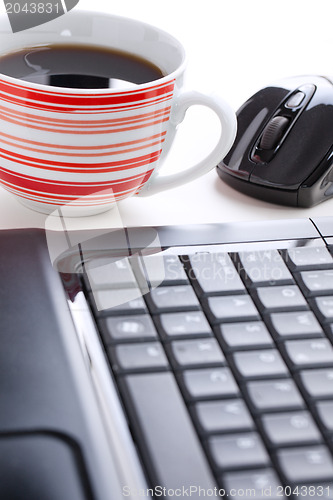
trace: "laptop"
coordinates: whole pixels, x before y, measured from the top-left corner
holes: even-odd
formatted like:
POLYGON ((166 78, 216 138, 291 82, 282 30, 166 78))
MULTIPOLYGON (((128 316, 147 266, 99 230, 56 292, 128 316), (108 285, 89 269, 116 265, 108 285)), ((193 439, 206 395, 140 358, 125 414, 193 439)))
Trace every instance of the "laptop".
POLYGON ((64 222, 61 230, 22 229, 0 231, 0 498, 6 500, 113 500, 147 498, 249 498, 292 499, 333 498, 333 217, 206 225, 109 229, 101 231, 68 231, 64 222))

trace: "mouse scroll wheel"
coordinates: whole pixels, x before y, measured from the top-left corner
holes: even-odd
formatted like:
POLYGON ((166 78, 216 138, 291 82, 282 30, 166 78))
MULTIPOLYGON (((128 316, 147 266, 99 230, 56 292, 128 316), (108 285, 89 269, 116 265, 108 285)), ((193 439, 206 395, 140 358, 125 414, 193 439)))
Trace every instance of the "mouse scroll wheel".
POLYGON ((260 148, 266 150, 271 150, 276 148, 286 129, 289 124, 289 119, 285 117, 281 116, 277 116, 272 118, 265 128, 262 135, 259 145, 260 148))

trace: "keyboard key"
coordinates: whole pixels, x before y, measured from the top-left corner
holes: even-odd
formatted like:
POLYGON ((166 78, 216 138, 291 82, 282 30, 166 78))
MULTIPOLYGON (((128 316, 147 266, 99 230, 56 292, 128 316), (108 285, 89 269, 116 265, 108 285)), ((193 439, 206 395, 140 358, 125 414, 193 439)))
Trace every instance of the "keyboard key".
POLYGON ((233 296, 208 297, 208 314, 214 323, 226 321, 255 320, 261 319, 260 318, 259 314, 250 296, 248 295, 237 295, 233 296))
POLYGON ((285 496, 280 492, 281 482, 275 472, 271 469, 257 469, 257 470, 230 472, 224 474, 223 479, 227 496, 232 498, 234 500, 242 500, 246 499, 245 492, 249 493, 248 497, 257 499, 284 500, 285 496))
POLYGON ((202 311, 187 311, 189 312, 167 313, 155 317, 155 321, 162 336, 169 339, 178 338, 183 338, 197 336, 212 336, 212 330, 205 316, 202 311))
POLYGON ((215 483, 200 443, 174 377, 171 373, 166 372, 162 373, 130 375, 121 378, 123 392, 130 413, 129 418, 138 444, 143 446, 145 452, 142 456, 152 484, 154 487, 163 485, 166 489, 188 488, 192 486, 199 486, 205 490, 215 487, 215 483), (190 464, 189 468, 183 465, 190 464))
POLYGON ((86 273, 85 277, 85 281, 90 290, 117 288, 125 288, 138 287, 138 285, 133 272, 128 258, 115 259, 110 258, 106 260, 100 259, 93 259, 88 261, 85 265, 85 269, 86 273))
POLYGON ((249 379, 250 378, 254 378, 280 377, 289 375, 289 371, 280 354, 276 349, 239 352, 233 354, 233 360, 237 371, 240 377, 249 379))
POLYGON ((284 340, 293 338, 314 337, 323 336, 324 333, 318 321, 312 311, 299 311, 295 312, 284 312, 271 314, 268 319, 272 327, 272 333, 277 340, 284 340))
POLYGON ((157 337, 157 333, 150 316, 142 314, 143 315, 123 316, 119 316, 103 318, 100 322, 101 332, 105 343, 128 341, 150 340, 157 337))
POLYGON ((267 438, 272 446, 295 445, 299 444, 314 443, 321 442, 322 438, 317 426, 309 412, 305 411, 300 412, 293 412, 264 415, 262 418, 262 425, 267 438))
POLYGON ((217 334, 222 343, 224 348, 228 350, 237 349, 262 347, 272 346, 273 342, 272 338, 263 322, 260 321, 248 322, 232 323, 227 323, 221 324, 216 327, 217 334))
POLYGON ((306 340, 298 340, 288 341, 284 343, 284 349, 287 357, 293 368, 304 368, 317 367, 321 365, 333 365, 333 348, 331 343, 326 339, 310 339, 306 340))
POLYGON ((323 322, 332 322, 333 320, 333 296, 324 296, 322 297, 320 296, 315 298, 313 303, 314 305, 315 310, 318 314, 319 320, 323 322))
POLYGON ((333 401, 321 401, 316 404, 316 409, 319 416, 321 422, 325 429, 329 432, 333 432, 333 401))
POLYGON ((303 387, 309 396, 316 399, 322 398, 333 397, 333 369, 318 369, 316 370, 307 370, 301 371, 299 375, 301 383, 303 387))
POLYGON ((295 285, 288 286, 283 286, 261 287, 257 288, 255 295, 260 306, 263 310, 263 312, 271 312, 279 311, 307 309, 307 303, 299 288, 295 285))
POLYGON ((328 449, 324 446, 311 446, 299 448, 284 449, 277 451, 277 458, 288 483, 288 484, 292 483, 306 481, 306 482, 332 480, 333 475, 333 462, 332 457, 328 449))
POLYGON ((286 261, 291 269, 295 269, 300 270, 311 268, 312 269, 318 269, 333 266, 333 259, 327 248, 323 246, 324 247, 301 247, 288 249, 286 255, 286 261))
POLYGON ((305 271, 300 273, 300 285, 304 293, 308 296, 312 296, 329 294, 333 292, 333 269, 329 270, 305 271))
POLYGON ((257 467, 270 465, 270 459, 259 435, 254 432, 246 433, 223 436, 214 436, 209 439, 209 448, 213 459, 217 467, 222 470, 229 470, 237 467, 257 467))
POLYGON ((158 342, 145 342, 147 343, 125 344, 121 344, 109 349, 112 361, 112 369, 117 372, 132 371, 164 369, 167 369, 169 365, 168 361, 161 344, 158 342))
POLYGON ((100 316, 126 314, 142 314, 148 312, 141 292, 138 288, 128 288, 126 289, 121 289, 99 290, 96 291, 91 294, 93 305, 96 313, 100 316))
POLYGON ((243 430, 250 430, 254 428, 254 422, 244 402, 239 399, 228 399, 230 400, 218 401, 210 401, 197 403, 194 408, 195 414, 200 430, 205 433, 224 432, 243 430))
POLYGON ((225 358, 218 343, 215 338, 208 339, 186 340, 172 341, 168 349, 168 350, 176 368, 194 367, 205 366, 220 365, 225 362, 225 358))
POLYGON ((331 341, 333 344, 333 323, 329 324, 331 325, 327 325, 327 335, 328 337, 331 341))
POLYGON ((198 291, 199 295, 208 295, 232 293, 246 293, 245 287, 230 258, 227 253, 221 253, 217 254, 205 252, 206 253, 197 253, 187 258, 187 264, 189 275, 193 281, 193 285, 198 291))
POLYGON ((135 264, 136 264, 134 268, 136 277, 140 285, 144 287, 148 281, 148 286, 151 288, 155 288, 162 284, 163 286, 168 285, 179 285, 188 284, 188 279, 183 266, 178 256, 176 255, 164 255, 160 253, 159 254, 140 256, 134 260, 135 264))
POLYGON ((184 371, 180 377, 180 381, 183 387, 185 395, 187 399, 208 399, 220 397, 228 397, 237 396, 239 393, 239 389, 229 368, 225 367, 219 368, 201 369, 184 371))
POLYGON ((150 293, 146 295, 147 302, 153 314, 154 313, 158 312, 160 313, 172 311, 183 311, 197 309, 201 308, 199 302, 191 286, 187 285, 181 285, 179 286, 165 286, 154 289, 150 293))
POLYGON ((304 401, 296 385, 292 379, 282 379, 278 380, 256 381, 247 383, 246 387, 250 400, 250 402, 255 411, 265 411, 278 410, 280 411, 294 409, 300 409, 304 407, 304 401))
POLYGON ((242 252, 238 254, 240 269, 240 274, 247 284, 249 286, 273 285, 271 284, 279 285, 292 284, 294 281, 292 276, 281 256, 276 249, 267 249, 269 250, 258 251, 242 252))

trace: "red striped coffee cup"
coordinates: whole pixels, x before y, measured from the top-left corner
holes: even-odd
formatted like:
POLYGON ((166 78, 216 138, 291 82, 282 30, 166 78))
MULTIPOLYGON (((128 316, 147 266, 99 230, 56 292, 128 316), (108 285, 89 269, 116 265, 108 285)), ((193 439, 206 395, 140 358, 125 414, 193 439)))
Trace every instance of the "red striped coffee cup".
POLYGON ((212 169, 228 152, 235 138, 236 118, 229 105, 222 100, 196 92, 182 90, 185 65, 185 56, 183 46, 170 35, 155 27, 137 21, 104 14, 75 10, 48 23, 17 33, 12 33, 6 16, 0 20, 0 182, 5 189, 17 196, 24 205, 45 213, 50 213, 65 205, 71 208, 67 215, 84 215, 95 214, 108 210, 117 202, 133 195, 147 195, 188 182, 212 169), (79 49, 120 51, 160 68, 161 74, 157 79, 126 85, 119 83, 114 88, 80 88, 61 85, 57 82, 39 83, 16 74, 20 54, 33 70, 39 67, 30 53, 37 49, 46 50, 54 48, 65 50, 69 47, 79 49), (173 174, 161 175, 160 167, 169 150, 179 124, 190 106, 197 104, 208 106, 217 114, 221 123, 221 134, 217 144, 207 157, 194 166, 173 174), (5 62, 11 57, 14 62, 14 70, 4 72, 5 62))

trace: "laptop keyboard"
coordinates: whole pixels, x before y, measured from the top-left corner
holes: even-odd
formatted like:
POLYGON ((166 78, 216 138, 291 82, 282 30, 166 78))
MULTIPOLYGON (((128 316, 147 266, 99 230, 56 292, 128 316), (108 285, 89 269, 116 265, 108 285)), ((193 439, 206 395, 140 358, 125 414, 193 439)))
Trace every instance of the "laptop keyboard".
POLYGON ((227 252, 218 249, 175 252, 128 258, 108 262, 88 261, 83 282, 127 416, 129 425, 150 485, 158 498, 162 490, 166 499, 181 491, 185 499, 191 491, 193 498, 217 495, 239 499, 248 496, 259 498, 333 498, 333 258, 327 247, 310 244, 302 247, 257 249, 247 245, 246 250, 227 252))

